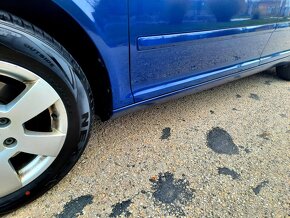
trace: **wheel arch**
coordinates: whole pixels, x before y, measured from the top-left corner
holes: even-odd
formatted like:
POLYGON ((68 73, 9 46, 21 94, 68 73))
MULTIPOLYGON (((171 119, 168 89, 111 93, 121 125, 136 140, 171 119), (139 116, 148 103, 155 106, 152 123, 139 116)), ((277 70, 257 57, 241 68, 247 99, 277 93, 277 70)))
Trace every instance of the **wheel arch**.
MULTIPOLYGON (((102 120, 106 120, 110 118, 112 114, 114 106, 113 98, 113 94, 111 82, 114 76, 110 75, 106 62, 103 58, 103 56, 110 57, 111 54, 102 54, 102 49, 98 49, 98 45, 104 47, 103 41, 97 33, 98 31, 98 27, 96 27, 96 23, 88 13, 86 5, 76 5, 76 1, 48 0, 39 1, 37 0, 29 0, 25 1, 19 0, 11 0, 7 1, 1 1, 0 5, 0 9, 7 11, 32 23, 48 33, 64 46, 72 55, 80 65, 85 73, 91 85, 96 103, 96 113, 102 120), (76 14, 71 14, 70 12, 74 12, 76 14)), ((115 92, 118 98, 120 94, 115 92)))

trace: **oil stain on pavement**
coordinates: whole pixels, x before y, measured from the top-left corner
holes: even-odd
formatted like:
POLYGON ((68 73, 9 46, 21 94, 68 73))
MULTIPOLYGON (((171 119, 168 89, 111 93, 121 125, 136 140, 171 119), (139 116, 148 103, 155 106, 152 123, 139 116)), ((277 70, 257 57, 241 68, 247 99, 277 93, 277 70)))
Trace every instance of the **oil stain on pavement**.
POLYGON ((167 127, 168 128, 164 128, 162 131, 162 135, 160 139, 163 140, 169 139, 169 138, 171 135, 171 128, 167 127))
POLYGON ((257 187, 253 188, 252 189, 256 196, 257 195, 260 193, 260 192, 262 188, 266 187, 269 183, 270 182, 266 180, 266 181, 261 182, 257 187))
POLYGON ((175 179, 173 174, 169 172, 164 173, 160 174, 156 181, 150 180, 153 184, 152 185, 152 189, 154 190, 153 195, 154 200, 156 204, 166 211, 169 215, 174 216, 185 216, 185 213, 182 207, 186 205, 191 202, 194 196, 194 190, 189 187, 189 182, 184 178, 179 180, 175 179))
POLYGON ((221 175, 231 176, 233 180, 241 179, 240 178, 240 174, 235 171, 230 169, 226 167, 222 167, 224 168, 218 168, 218 174, 221 175))
POLYGON ((223 154, 232 155, 239 154, 239 150, 238 146, 234 143, 232 138, 229 133, 224 130, 224 129, 218 127, 216 127, 211 130, 211 132, 210 130, 207 136, 207 146, 213 150, 215 152, 219 154, 223 154))
POLYGON ((131 214, 129 210, 128 209, 132 203, 132 200, 130 199, 125 201, 124 201, 116 204, 112 206, 112 212, 109 217, 117 217, 123 215, 126 217, 129 217, 131 214))
POLYGON ((72 200, 70 202, 66 203, 63 210, 60 214, 56 215, 56 218, 68 218, 66 217, 75 218, 79 216, 79 215, 83 215, 83 209, 88 205, 93 203, 93 196, 91 195, 85 195, 72 200))
POLYGON ((251 93, 249 97, 250 98, 251 98, 258 101, 260 100, 260 98, 257 94, 251 93))

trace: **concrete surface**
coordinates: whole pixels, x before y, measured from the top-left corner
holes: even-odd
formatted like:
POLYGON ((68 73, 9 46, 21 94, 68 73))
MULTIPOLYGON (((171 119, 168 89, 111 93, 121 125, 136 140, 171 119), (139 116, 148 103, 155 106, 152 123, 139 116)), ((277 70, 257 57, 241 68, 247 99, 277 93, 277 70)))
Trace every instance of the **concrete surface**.
POLYGON ((7 216, 14 217, 103 217, 129 216, 134 217, 156 217, 165 216, 178 217, 182 216, 193 217, 290 217, 290 83, 279 79, 267 72, 200 93, 189 96, 160 105, 104 123, 95 122, 91 139, 84 155, 69 175, 48 193, 29 205, 7 216))

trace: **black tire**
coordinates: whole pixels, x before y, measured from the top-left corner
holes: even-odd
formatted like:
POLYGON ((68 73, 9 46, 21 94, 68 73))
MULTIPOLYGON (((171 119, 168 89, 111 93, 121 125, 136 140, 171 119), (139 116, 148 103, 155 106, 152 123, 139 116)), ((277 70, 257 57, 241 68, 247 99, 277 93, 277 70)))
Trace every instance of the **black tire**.
POLYGON ((285 81, 290 81, 290 65, 285 65, 287 66, 280 66, 276 68, 277 74, 277 76, 281 78, 282 79, 287 80, 285 81))
POLYGON ((93 100, 91 90, 88 82, 80 67, 66 50, 50 36, 31 24, 6 12, 0 11, 0 61, 11 63, 29 70, 37 75, 48 83, 59 95, 66 109, 68 124, 67 134, 62 148, 59 154, 51 165, 38 177, 33 181, 20 189, 3 197, 0 197, 0 215, 9 212, 37 198, 51 188, 67 174, 78 160, 84 150, 88 140, 91 125, 93 117, 93 100))

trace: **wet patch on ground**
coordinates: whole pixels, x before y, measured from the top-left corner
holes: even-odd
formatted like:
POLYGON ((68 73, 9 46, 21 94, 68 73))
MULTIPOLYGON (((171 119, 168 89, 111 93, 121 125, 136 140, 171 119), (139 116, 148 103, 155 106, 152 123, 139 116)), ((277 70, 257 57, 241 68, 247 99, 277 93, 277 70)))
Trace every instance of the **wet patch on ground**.
POLYGON ((224 129, 218 127, 216 127, 211 130, 211 131, 208 132, 207 137, 207 146, 213 150, 215 152, 219 154, 223 154, 232 155, 239 154, 239 150, 238 146, 234 143, 232 138, 229 133, 224 130, 224 129))
POLYGON ((112 206, 112 213, 108 216, 111 217, 117 217, 122 215, 126 217, 128 217, 132 214, 131 213, 128 209, 132 203, 132 201, 130 198, 129 200, 123 201, 112 206))
POLYGON ((78 215, 83 215, 83 209, 88 205, 93 203, 93 196, 91 195, 85 195, 72 200, 65 204, 63 211, 60 214, 56 215, 56 218, 68 218, 66 217, 74 218, 80 216, 78 215))
POLYGON ((259 102, 260 98, 257 94, 251 93, 249 97, 250 98, 255 99, 253 100, 258 100, 259 102))
POLYGON ((266 181, 261 182, 257 187, 253 188, 252 189, 256 196, 257 195, 260 193, 260 192, 262 188, 266 187, 269 183, 270 182, 266 180, 266 181))
POLYGON ((169 172, 165 172, 167 173, 161 174, 157 177, 151 177, 150 181, 152 182, 153 196, 155 203, 163 209, 170 215, 175 216, 186 216, 184 211, 183 206, 185 206, 191 202, 194 196, 194 190, 189 187, 189 182, 185 178, 179 179, 174 179, 174 175, 169 172))
POLYGON ((160 139, 163 140, 169 139, 171 135, 171 128, 167 127, 168 128, 164 128, 162 131, 162 135, 160 139))
POLYGON ((222 167, 224 168, 218 168, 218 174, 221 175, 231 176, 233 180, 241 179, 240 178, 240 174, 235 171, 230 169, 226 167, 222 167))

